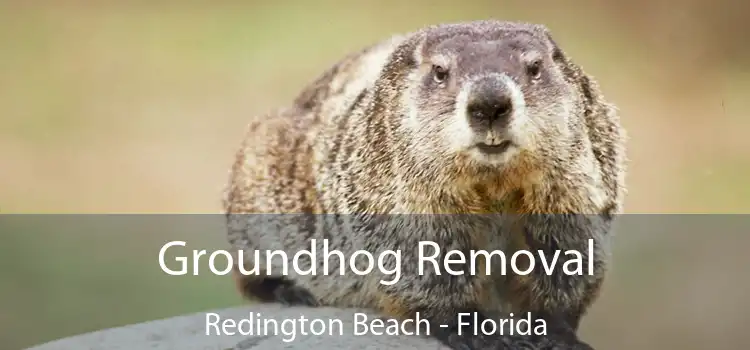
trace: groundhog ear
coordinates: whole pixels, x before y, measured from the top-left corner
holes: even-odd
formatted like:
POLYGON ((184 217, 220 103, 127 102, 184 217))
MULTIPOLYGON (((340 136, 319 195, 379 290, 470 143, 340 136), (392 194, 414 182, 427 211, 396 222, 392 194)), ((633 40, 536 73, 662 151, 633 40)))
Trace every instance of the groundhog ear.
POLYGON ((551 50, 553 60, 557 62, 561 62, 565 61, 565 54, 557 43, 552 37, 551 33, 548 31, 544 31, 546 39, 547 37, 548 44, 551 50))

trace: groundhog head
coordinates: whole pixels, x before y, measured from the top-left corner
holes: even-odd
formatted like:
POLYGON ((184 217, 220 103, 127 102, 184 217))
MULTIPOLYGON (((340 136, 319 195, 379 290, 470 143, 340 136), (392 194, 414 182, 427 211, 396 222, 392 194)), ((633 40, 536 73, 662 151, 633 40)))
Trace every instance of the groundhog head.
MULTIPOLYGON (((473 168, 494 171, 518 161, 528 162, 547 156, 561 157, 572 144, 579 143, 582 118, 574 116, 581 113, 577 109, 580 92, 564 72, 570 63, 551 37, 547 29, 540 25, 493 21, 483 21, 459 24, 441 25, 425 29, 394 53, 401 67, 401 105, 405 107, 402 126, 410 137, 410 148, 415 150, 417 158, 436 157, 447 163, 459 164, 463 168, 473 168)), ((552 163, 545 160, 537 163, 552 163)))

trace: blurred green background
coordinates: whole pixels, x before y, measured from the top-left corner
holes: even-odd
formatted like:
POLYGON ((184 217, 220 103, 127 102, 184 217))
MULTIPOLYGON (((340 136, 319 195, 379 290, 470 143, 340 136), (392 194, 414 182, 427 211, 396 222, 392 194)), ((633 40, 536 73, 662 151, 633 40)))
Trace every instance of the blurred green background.
MULTIPOLYGON (((0 1, 0 213, 219 213, 222 187, 248 117, 289 102, 299 88, 344 54, 397 32, 409 31, 431 23, 488 18, 523 20, 547 24, 566 51, 599 81, 608 98, 617 104, 630 137, 627 213, 750 213, 750 136, 750 98, 749 4, 730 0, 632 1, 277 1, 214 2, 182 1, 18 1, 0 1)), ((54 235, 2 218, 0 232, 0 348, 13 350, 77 333, 240 303, 229 279, 210 275, 170 277, 159 271, 156 252, 165 241, 182 238, 199 249, 224 246, 220 230, 165 225, 158 232, 133 233, 124 228, 102 227, 96 230, 57 230, 54 235)), ((748 274, 747 246, 750 236, 691 226, 684 231, 645 229, 617 236, 616 261, 601 297, 583 323, 582 336, 601 349, 735 349, 748 345, 746 326, 750 323, 750 283, 740 280, 748 274)))

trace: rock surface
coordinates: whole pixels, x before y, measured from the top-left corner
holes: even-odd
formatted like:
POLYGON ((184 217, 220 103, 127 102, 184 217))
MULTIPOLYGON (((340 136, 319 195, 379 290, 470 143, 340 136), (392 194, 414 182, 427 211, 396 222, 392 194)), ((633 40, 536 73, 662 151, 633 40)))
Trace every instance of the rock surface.
MULTIPOLYGON (((289 307, 272 304, 257 304, 248 306, 204 312, 99 331, 57 340, 27 349, 28 350, 120 350, 137 350, 141 349, 160 350, 242 350, 246 349, 261 350, 284 349, 288 350, 401 349, 448 349, 439 345, 437 341, 426 337, 401 335, 397 336, 385 335, 376 335, 371 332, 361 335, 354 335, 354 314, 360 311, 329 308, 311 308, 289 307), (215 328, 210 328, 212 335, 206 335, 207 323, 215 321, 217 316, 222 320, 218 322, 220 328, 223 320, 233 320, 236 325, 240 320, 249 318, 252 312, 256 316, 255 320, 274 319, 278 321, 280 332, 275 334, 272 327, 265 334, 257 335, 216 335, 215 328), (340 320, 343 325, 341 335, 336 327, 335 334, 312 335, 310 331, 318 331, 317 324, 312 329, 310 320, 319 319, 328 327, 329 320, 340 320), (301 327, 299 322, 295 322, 296 332, 294 340, 283 331, 282 324, 283 320, 297 320, 303 315, 307 320, 305 329, 301 327)), ((372 320, 376 316, 368 315, 368 319, 372 320)), ((245 324, 242 329, 249 328, 245 324)))

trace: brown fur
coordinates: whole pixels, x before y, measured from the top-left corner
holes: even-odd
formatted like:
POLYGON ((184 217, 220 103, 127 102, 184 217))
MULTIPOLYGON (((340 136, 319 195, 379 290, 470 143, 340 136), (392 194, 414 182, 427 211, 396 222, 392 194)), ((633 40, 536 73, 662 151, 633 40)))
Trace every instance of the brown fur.
MULTIPOLYGON (((419 311, 436 322, 454 321, 457 310, 477 310, 483 313, 530 311, 563 319, 574 332, 589 305, 595 300, 606 271, 611 217, 621 211, 624 194, 624 134, 613 106, 604 100, 596 83, 560 49, 544 26, 494 21, 439 25, 386 40, 343 59, 303 90, 288 108, 252 120, 233 167, 225 199, 229 228, 229 240, 235 249, 247 251, 284 248, 289 252, 309 248, 310 239, 328 239, 332 247, 347 254, 362 248, 376 254, 386 249, 402 249, 405 261, 401 282, 389 287, 376 283, 383 275, 299 275, 277 276, 298 286, 320 305, 373 308, 393 317, 410 317, 419 311), (522 135, 517 154, 501 164, 484 163, 467 151, 451 149, 444 137, 458 118, 459 95, 471 77, 486 71, 503 72, 515 78, 526 102, 525 117, 531 119, 532 131, 522 135), (527 276, 500 275, 455 276, 415 273, 416 245, 421 239, 442 242, 444 250, 501 249, 509 253, 517 249, 583 249, 587 238, 596 240, 596 276, 547 276, 537 271, 527 276), (321 227, 322 217, 280 216, 276 231, 261 229, 262 217, 233 214, 269 214, 511 214, 506 221, 483 221, 463 216, 439 217, 419 223, 408 221, 415 228, 407 233, 393 230, 395 223, 372 223, 377 229, 352 232, 339 226, 321 227), (490 51, 502 55, 509 50, 532 51, 544 57, 546 77, 539 83, 525 83, 522 62, 514 58, 484 61, 490 51), (442 86, 430 87, 429 74, 432 57, 453 57, 456 76, 442 86), (431 231, 431 227, 451 228, 452 236, 431 231), (281 234, 278 226, 294 228, 281 234), (476 49, 476 55, 458 54, 476 49)), ((497 340, 506 345, 520 340, 507 337, 497 340)), ((249 282, 266 276, 244 276, 249 282)), ((321 268, 321 261, 307 261, 321 268)), ((558 266, 566 259, 561 254, 558 266)))

